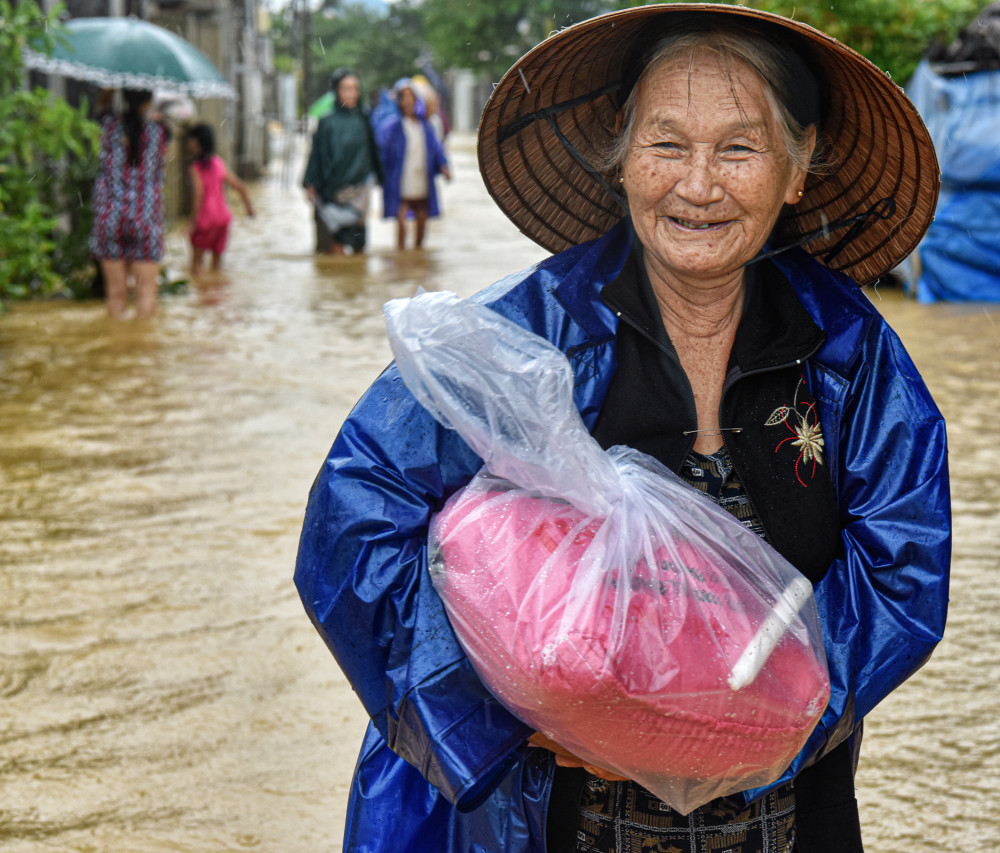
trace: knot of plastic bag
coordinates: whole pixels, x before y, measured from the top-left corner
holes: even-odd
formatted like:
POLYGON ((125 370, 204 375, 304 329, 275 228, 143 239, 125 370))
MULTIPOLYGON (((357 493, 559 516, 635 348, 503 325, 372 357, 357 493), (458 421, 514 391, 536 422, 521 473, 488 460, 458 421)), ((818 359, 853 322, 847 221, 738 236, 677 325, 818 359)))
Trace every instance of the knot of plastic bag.
POLYGON ((388 335, 399 372, 412 395, 443 425, 458 432, 494 475, 547 497, 565 500, 589 515, 605 518, 622 497, 621 477, 617 467, 587 430, 573 401, 573 373, 565 354, 548 341, 505 318, 485 305, 447 292, 422 292, 412 298, 391 300, 384 307, 388 335))

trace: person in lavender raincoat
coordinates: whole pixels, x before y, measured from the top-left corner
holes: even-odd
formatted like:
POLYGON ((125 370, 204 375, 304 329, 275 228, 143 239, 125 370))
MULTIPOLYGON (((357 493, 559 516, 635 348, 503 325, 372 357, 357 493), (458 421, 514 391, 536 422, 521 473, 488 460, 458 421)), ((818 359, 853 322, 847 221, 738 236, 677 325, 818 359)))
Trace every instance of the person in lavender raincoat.
POLYGON ((424 104, 418 97, 414 83, 406 77, 395 83, 394 90, 400 114, 384 123, 378 130, 377 136, 385 177, 383 185, 383 216, 397 219, 397 245, 400 250, 406 249, 408 217, 412 215, 415 220, 414 244, 417 249, 423 246, 428 218, 439 216, 441 211, 434 179, 439 174, 450 180, 447 158, 439 139, 425 116, 424 104))

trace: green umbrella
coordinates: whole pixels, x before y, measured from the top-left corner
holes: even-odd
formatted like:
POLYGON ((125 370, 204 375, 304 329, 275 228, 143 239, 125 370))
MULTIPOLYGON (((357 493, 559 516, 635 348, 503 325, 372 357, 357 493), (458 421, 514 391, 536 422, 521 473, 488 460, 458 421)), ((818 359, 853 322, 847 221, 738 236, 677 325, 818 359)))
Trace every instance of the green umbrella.
POLYGON ((235 98, 234 90, 203 52, 183 38, 163 28, 132 17, 106 18, 72 18, 55 36, 56 46, 51 56, 26 48, 24 52, 25 64, 32 69, 94 83, 105 88, 125 88, 176 92, 198 98, 213 97, 235 98))
POLYGON ((328 91, 313 103, 308 110, 308 115, 312 117, 319 118, 333 111, 335 102, 333 93, 328 91))

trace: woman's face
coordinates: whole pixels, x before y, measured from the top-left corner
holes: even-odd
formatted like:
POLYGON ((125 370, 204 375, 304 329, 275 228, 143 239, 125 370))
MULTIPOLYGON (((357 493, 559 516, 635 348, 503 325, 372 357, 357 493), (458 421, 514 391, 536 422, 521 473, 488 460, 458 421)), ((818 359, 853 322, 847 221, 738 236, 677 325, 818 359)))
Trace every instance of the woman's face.
POLYGON ((415 95, 412 89, 408 88, 403 88, 398 92, 397 102, 401 112, 406 116, 411 117, 415 115, 416 99, 415 95))
POLYGON ((795 204, 806 172, 790 163, 775 110, 767 95, 764 81, 749 66, 737 61, 727 70, 713 53, 697 48, 654 69, 639 89, 632 135, 622 174, 635 230, 644 247, 649 271, 668 278, 709 279, 736 273, 742 265, 756 255, 768 237, 784 203, 795 204))
POLYGON ((360 98, 360 84, 356 77, 349 75, 341 80, 337 86, 337 95, 338 99, 343 106, 349 109, 357 108, 360 98))

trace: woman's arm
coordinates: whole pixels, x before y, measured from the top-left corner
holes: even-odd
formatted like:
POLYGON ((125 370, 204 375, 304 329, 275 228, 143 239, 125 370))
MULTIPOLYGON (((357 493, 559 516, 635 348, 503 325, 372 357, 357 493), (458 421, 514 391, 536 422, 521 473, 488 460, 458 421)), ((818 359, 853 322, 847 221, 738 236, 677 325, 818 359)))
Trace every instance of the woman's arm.
POLYGON ((500 706, 480 681, 454 635, 428 573, 426 540, 430 517, 453 491, 467 483, 482 462, 455 433, 440 426, 412 397, 392 365, 372 386, 346 421, 310 493, 294 577, 305 608, 386 742, 453 802, 463 806, 476 801, 495 784, 517 758, 531 730, 500 706))
POLYGON ((843 551, 814 590, 824 633, 831 684, 831 699, 822 719, 782 782, 827 753, 850 736, 861 719, 926 661, 943 635, 947 610, 951 540, 950 498, 945 423, 898 338, 879 320, 870 334, 847 384, 836 388, 833 379, 818 377, 815 385, 828 400, 839 394, 844 401, 838 434, 837 486, 843 522, 843 551))
POLYGON ((319 126, 313 136, 310 152, 302 183, 302 187, 306 190, 311 203, 316 203, 318 196, 316 188, 322 183, 323 163, 323 147, 325 143, 323 120, 321 120, 319 126))
POLYGON ((945 423, 896 334, 881 324, 857 370, 841 427, 838 493, 845 522, 843 532, 844 553, 815 589, 826 636, 834 696, 821 724, 835 743, 845 738, 851 728, 926 661, 943 634, 947 609, 951 542, 950 494, 945 423))
POLYGON ((449 166, 446 153, 442 144, 435 133, 429 123, 425 120, 426 135, 427 143, 432 152, 433 160, 433 168, 431 174, 440 174, 450 181, 451 177, 449 166))
POLYGON ((224 177, 224 181, 234 189, 240 196, 248 216, 253 217, 254 211, 250 197, 245 183, 233 173, 227 164, 223 163, 225 170, 224 177))
POLYGON ((190 221, 188 229, 189 233, 194 231, 201 209, 204 193, 204 186, 200 173, 193 163, 188 170, 192 188, 192 204, 190 221))

